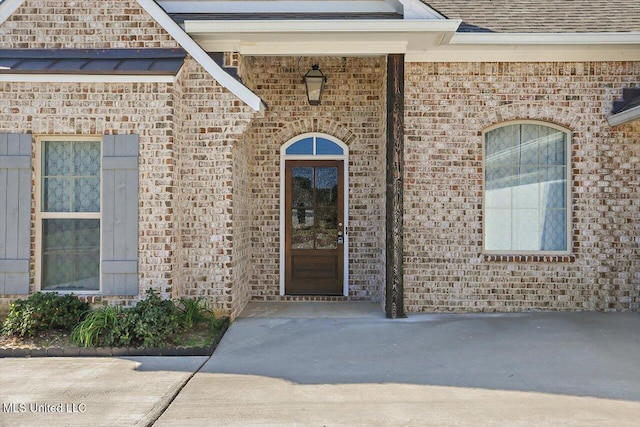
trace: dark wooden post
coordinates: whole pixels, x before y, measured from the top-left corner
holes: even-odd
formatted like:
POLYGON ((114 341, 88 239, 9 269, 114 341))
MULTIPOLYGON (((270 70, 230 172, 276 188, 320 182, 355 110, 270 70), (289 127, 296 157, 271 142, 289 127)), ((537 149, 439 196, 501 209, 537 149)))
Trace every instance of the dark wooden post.
POLYGON ((386 183, 386 296, 385 309, 387 318, 400 318, 405 317, 403 295, 403 162, 404 140, 404 54, 389 54, 387 58, 387 120, 386 183))

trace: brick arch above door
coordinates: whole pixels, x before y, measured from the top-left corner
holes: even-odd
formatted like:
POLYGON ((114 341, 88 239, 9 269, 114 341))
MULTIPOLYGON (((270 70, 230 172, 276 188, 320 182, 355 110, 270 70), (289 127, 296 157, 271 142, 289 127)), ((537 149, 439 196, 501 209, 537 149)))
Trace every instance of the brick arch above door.
POLYGON ((334 137, 349 145, 352 141, 356 139, 356 135, 344 125, 332 120, 321 118, 309 118, 301 120, 295 121, 288 124, 276 135, 275 139, 283 143, 289 141, 299 135, 310 133, 323 133, 334 137))

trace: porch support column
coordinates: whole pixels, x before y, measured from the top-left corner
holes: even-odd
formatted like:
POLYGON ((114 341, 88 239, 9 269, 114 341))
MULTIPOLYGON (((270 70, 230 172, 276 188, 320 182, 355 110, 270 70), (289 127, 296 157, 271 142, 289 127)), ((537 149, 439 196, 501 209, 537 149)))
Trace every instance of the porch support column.
POLYGON ((387 58, 387 101, 386 176, 386 293, 385 310, 387 318, 405 318, 403 295, 403 163, 404 141, 404 54, 389 54, 387 58))

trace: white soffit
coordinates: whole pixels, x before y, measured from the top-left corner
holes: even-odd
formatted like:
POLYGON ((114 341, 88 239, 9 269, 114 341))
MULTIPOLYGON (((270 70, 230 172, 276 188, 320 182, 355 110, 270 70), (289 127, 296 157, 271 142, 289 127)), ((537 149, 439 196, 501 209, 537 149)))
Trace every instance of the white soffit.
POLYGON ((403 53, 445 43, 452 37, 460 24, 461 20, 361 20, 285 20, 251 21, 242 20, 184 21, 185 30, 207 51, 236 51, 246 55, 377 55, 391 53, 403 53))

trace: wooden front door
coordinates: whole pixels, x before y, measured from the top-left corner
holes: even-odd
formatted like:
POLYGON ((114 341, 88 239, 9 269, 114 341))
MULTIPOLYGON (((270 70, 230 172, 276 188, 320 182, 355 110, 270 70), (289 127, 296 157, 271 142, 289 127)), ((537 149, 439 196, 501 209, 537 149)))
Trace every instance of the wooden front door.
POLYGON ((326 161, 286 161, 285 169, 285 293, 289 295, 343 295, 344 239, 343 161, 326 161))

